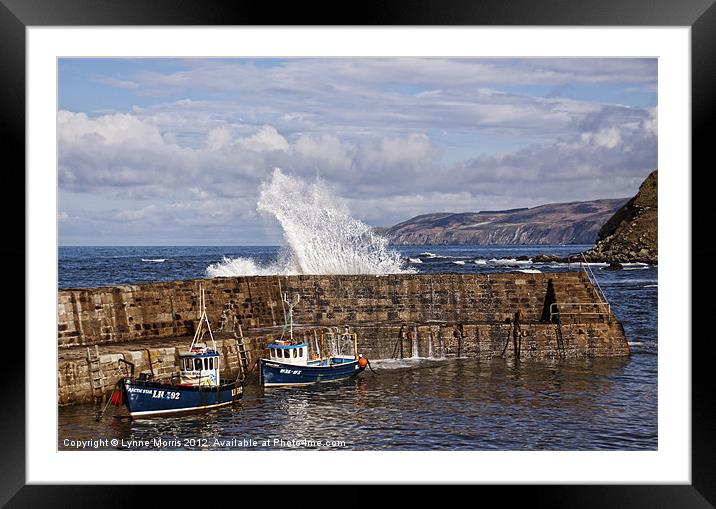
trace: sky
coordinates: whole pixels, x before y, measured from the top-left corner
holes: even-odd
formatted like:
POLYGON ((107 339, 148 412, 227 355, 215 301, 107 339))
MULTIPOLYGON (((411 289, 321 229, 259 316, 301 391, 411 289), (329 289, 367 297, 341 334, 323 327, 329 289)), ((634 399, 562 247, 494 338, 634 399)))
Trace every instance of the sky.
POLYGON ((277 222, 255 210, 261 184, 277 167, 287 174, 312 181, 318 178, 344 200, 353 216, 373 226, 389 226, 423 213, 498 210, 560 202, 632 196, 657 163, 657 59, 603 59, 330 58, 238 59, 60 59, 58 91, 58 220, 60 245, 278 245, 283 235, 277 222))

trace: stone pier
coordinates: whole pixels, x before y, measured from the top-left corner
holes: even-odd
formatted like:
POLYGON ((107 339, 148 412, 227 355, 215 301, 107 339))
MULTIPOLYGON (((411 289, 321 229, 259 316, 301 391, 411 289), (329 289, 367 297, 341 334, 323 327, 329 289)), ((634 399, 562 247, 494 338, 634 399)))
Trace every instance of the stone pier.
POLYGON ((358 349, 370 358, 410 357, 416 349, 419 356, 489 358, 502 356, 523 359, 581 358, 630 355, 623 327, 583 272, 529 274, 431 274, 371 276, 259 276, 178 281, 152 284, 61 290, 58 295, 58 345, 59 349, 58 402, 64 404, 93 401, 85 347, 97 345, 108 392, 126 372, 126 365, 118 359, 132 360, 136 372, 149 371, 156 377, 169 376, 178 370, 178 351, 187 349, 198 321, 198 298, 200 285, 205 289, 207 313, 214 329, 222 329, 216 336, 225 374, 236 374, 239 365, 233 333, 241 328, 251 364, 263 354, 266 344, 280 334, 284 319, 282 293, 302 296, 294 311, 294 322, 300 326, 296 333, 313 335, 313 329, 347 326, 359 336, 358 349))

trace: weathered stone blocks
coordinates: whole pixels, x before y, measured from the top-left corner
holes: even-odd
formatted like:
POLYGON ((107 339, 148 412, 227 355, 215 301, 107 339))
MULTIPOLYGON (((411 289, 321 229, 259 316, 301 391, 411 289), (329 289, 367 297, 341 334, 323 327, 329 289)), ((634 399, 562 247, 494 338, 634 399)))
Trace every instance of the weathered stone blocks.
MULTIPOLYGON (((260 276, 179 281, 141 285, 62 290, 58 295, 58 344, 61 350, 97 344, 114 351, 103 353, 102 360, 115 382, 121 375, 114 366, 120 353, 136 364, 139 371, 152 369, 161 377, 177 370, 178 346, 193 334, 198 320, 198 298, 200 285, 206 290, 207 315, 216 330, 223 324, 228 331, 239 325, 252 339, 252 356, 257 358, 276 332, 255 329, 281 326, 284 321, 283 291, 302 296, 294 311, 294 323, 317 327, 349 325, 359 335, 359 349, 373 359, 412 354, 415 341, 419 357, 517 357, 521 359, 575 358, 629 355, 629 348, 621 324, 599 300, 597 291, 582 273, 506 274, 481 275, 435 274, 370 276, 260 276), (400 339, 399 332, 403 321, 414 332, 400 339), (561 311, 561 326, 549 311, 561 311)), ((58 374, 60 404, 93 399, 86 359, 61 359, 58 374)), ((230 341, 221 343, 228 369, 237 369, 235 348, 230 341)))

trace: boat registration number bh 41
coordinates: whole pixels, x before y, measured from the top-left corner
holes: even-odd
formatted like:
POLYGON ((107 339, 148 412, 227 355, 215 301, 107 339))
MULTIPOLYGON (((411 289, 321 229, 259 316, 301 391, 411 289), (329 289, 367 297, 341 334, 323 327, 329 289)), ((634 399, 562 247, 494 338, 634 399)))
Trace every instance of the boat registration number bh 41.
POLYGON ((302 370, 280 369, 280 373, 285 374, 290 374, 297 375, 301 374, 302 370))

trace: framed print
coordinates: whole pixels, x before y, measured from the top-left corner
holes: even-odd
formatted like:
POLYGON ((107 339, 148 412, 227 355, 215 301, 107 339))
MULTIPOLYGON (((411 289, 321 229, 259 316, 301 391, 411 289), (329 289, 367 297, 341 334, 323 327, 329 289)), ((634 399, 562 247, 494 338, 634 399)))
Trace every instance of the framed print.
MULTIPOLYGON (((692 264, 711 255, 709 248, 691 246, 709 217, 691 183, 705 148, 713 102, 715 9, 710 2, 545 3, 415 4, 407 8, 366 3, 354 16, 324 20, 292 7, 276 12, 247 3, 202 9, 193 4, 22 2, 2 0, 3 105, 6 152, 16 154, 25 193, 25 234, 7 235, 8 267, 25 237, 25 349, 10 344, 3 426, 3 499, 10 507, 48 505, 62 496, 71 505, 132 502, 130 484, 265 484, 384 483, 421 484, 538 484, 563 504, 651 507, 655 504, 707 507, 713 503, 713 412, 707 379, 708 343, 694 326, 704 321, 706 298, 692 292, 692 264)), ((8 294, 6 308, 15 315, 19 298, 8 294)))

